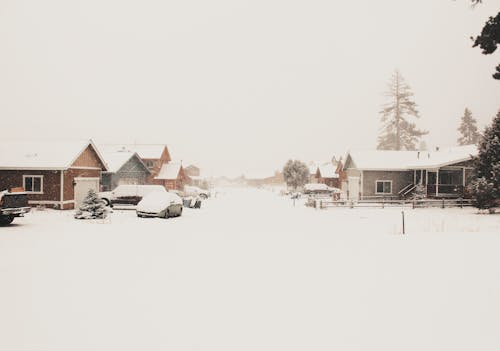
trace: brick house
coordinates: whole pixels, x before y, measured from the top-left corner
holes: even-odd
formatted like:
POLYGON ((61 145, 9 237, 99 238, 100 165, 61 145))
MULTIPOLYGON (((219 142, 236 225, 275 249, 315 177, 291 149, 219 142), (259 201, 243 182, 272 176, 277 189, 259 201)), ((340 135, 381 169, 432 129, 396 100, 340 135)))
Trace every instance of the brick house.
POLYGON ((8 189, 16 187, 23 187, 28 194, 29 204, 48 206, 61 209, 71 209, 77 207, 86 195, 89 189, 99 190, 99 183, 102 170, 107 172, 107 166, 92 140, 82 142, 0 142, 0 189, 8 189))
POLYGON ((188 184, 189 178, 185 172, 184 169, 180 163, 168 163, 163 165, 159 173, 155 178, 156 184, 160 184, 164 186, 168 190, 183 190, 185 184, 188 184))
POLYGON ((404 151, 382 150, 354 150, 348 153, 344 167, 345 179, 342 183, 342 189, 346 198, 354 200, 376 198, 403 198, 411 196, 418 184, 424 185, 427 197, 440 198, 468 197, 467 188, 473 168, 472 159, 477 153, 477 148, 474 144, 446 149, 433 151, 404 151))

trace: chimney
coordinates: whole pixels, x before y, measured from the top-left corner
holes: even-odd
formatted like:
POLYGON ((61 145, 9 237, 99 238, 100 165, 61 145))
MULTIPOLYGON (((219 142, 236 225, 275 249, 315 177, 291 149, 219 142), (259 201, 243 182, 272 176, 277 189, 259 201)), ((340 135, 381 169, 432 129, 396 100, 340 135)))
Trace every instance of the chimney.
POLYGON ((418 151, 417 154, 417 159, 419 159, 420 153, 420 151, 418 151))
POLYGON ((439 151, 439 146, 436 146, 435 151, 439 151))

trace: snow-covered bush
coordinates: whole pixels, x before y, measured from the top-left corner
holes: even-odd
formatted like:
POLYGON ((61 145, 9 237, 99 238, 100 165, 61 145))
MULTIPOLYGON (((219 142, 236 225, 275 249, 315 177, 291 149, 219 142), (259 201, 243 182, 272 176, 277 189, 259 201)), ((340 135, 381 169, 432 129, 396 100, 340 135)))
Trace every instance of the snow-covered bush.
POLYGON ((488 182, 485 177, 481 177, 472 181, 469 187, 471 191, 474 195, 473 200, 473 204, 476 208, 481 209, 487 209, 491 212, 494 212, 494 208, 496 204, 495 188, 493 182, 488 182))
POLYGON ((108 213, 108 209, 105 205, 103 201, 98 196, 96 192, 92 189, 90 189, 87 194, 80 208, 76 212, 74 216, 75 219, 102 219, 106 218, 108 213))

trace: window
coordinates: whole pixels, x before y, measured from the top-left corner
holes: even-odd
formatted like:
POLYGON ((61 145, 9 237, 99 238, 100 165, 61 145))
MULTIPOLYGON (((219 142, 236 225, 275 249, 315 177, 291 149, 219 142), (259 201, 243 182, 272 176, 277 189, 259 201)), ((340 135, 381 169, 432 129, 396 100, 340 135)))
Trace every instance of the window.
POLYGON ((37 193, 43 193, 43 176, 29 175, 23 175, 23 186, 26 192, 37 193))
POLYGON ((151 169, 152 168, 154 167, 154 162, 150 160, 147 160, 146 163, 147 168, 151 169))
POLYGON ((376 193, 379 194, 391 194, 392 192, 392 181, 386 180, 377 180, 376 183, 376 193))

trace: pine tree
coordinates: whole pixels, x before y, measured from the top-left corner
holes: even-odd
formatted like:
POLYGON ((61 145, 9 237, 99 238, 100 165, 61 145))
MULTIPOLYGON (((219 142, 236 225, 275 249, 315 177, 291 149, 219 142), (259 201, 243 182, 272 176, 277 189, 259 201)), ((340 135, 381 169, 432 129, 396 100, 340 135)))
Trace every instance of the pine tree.
POLYGON ((283 169, 283 174, 285 181, 287 185, 293 187, 295 190, 298 187, 302 186, 308 182, 309 178, 309 169, 306 164, 300 161, 296 160, 289 160, 285 165, 283 169))
POLYGON ((470 189, 473 195, 474 205, 480 209, 493 209, 500 204, 500 110, 493 121, 491 126, 486 128, 482 139, 479 146, 479 153, 475 161, 475 165, 474 180, 471 182, 470 189))
POLYGON ((391 81, 388 85, 388 90, 385 95, 389 98, 389 102, 383 106, 381 113, 381 120, 383 124, 383 130, 378 139, 378 149, 387 150, 400 150, 404 149, 411 150, 415 150, 417 143, 422 136, 429 132, 417 129, 416 125, 407 118, 410 117, 419 118, 419 115, 416 103, 412 100, 413 94, 410 87, 404 80, 400 72, 396 70, 393 75, 391 81))
POLYGON ((478 133, 477 122, 472 116, 471 111, 467 108, 465 108, 464 114, 461 120, 461 123, 458 130, 461 134, 457 141, 459 145, 463 145, 476 144, 480 141, 480 134, 478 133))
POLYGON ((102 219, 107 218, 108 210, 103 201, 101 200, 93 189, 89 189, 88 193, 79 209, 76 212, 74 218, 79 219, 102 219))

